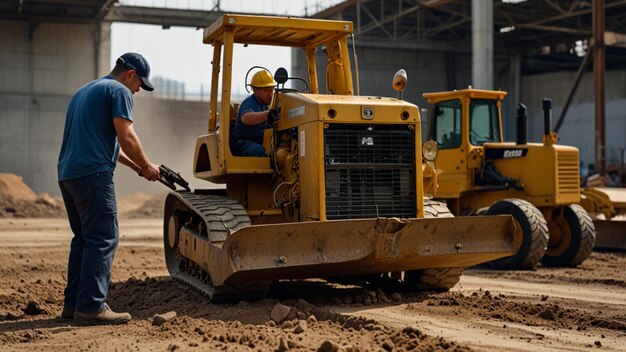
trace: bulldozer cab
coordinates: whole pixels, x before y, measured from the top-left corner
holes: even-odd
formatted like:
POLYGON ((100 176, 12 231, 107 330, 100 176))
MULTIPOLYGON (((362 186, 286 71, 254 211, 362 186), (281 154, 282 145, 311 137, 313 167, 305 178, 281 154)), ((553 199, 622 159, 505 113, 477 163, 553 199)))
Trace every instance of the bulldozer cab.
POLYGON ((484 145, 488 143, 502 143, 501 102, 507 93, 500 91, 491 91, 468 88, 468 89, 445 92, 429 93, 423 94, 432 107, 427 127, 427 140, 434 140, 438 145, 439 155, 437 159, 437 167, 444 171, 438 178, 439 185, 436 196, 443 197, 457 198, 461 193, 474 187, 474 178, 476 170, 482 166, 484 151, 484 145))
POLYGON ((558 136, 553 132, 544 132, 542 139, 543 143, 527 143, 525 125, 522 132, 518 131, 515 143, 503 141, 501 103, 507 92, 475 89, 471 88, 446 92, 427 93, 423 95, 433 107, 428 126, 428 138, 436 141, 439 145, 439 154, 436 166, 444 171, 438 178, 437 197, 449 199, 448 205, 461 211, 464 207, 469 212, 476 211, 504 197, 517 197, 546 207, 579 202, 578 150, 573 147, 554 144, 558 136))
MULTIPOLYGON (((327 60, 325 75, 326 86, 324 92, 335 95, 353 95, 352 73, 348 53, 347 38, 352 32, 353 26, 351 22, 343 21, 310 20, 256 16, 234 15, 225 15, 204 31, 203 43, 213 45, 212 72, 208 134, 198 137, 194 162, 194 176, 221 184, 229 174, 271 174, 274 170, 269 156, 261 157, 234 156, 229 147, 229 137, 233 129, 237 112, 232 96, 233 89, 243 82, 232 82, 235 44, 277 46, 295 48, 303 50, 306 56, 308 77, 304 78, 308 94, 319 94, 320 90, 316 62, 316 52, 325 52, 327 60)), ((273 131, 265 130, 264 147, 269 150, 273 131)), ((279 106, 280 95, 289 90, 282 89, 275 94, 271 107, 279 106)))
POLYGON ((503 92, 495 92, 471 90, 461 90, 449 92, 424 94, 425 98, 433 105, 432 114, 429 120, 428 131, 428 139, 436 141, 440 150, 473 147, 481 147, 487 142, 502 143, 501 124, 501 99, 507 94, 503 92), (462 113, 465 108, 467 113, 462 113))

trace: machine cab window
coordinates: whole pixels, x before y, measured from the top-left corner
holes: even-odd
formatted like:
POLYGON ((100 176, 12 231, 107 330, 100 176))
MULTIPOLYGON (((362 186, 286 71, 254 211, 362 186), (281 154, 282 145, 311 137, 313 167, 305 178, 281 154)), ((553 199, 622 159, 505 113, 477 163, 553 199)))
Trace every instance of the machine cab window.
POLYGON ((501 142, 497 100, 485 99, 472 99, 470 104, 469 135, 470 144, 477 146, 481 146, 485 143, 490 142, 501 142))
POLYGON ((429 139, 436 141, 438 145, 438 149, 447 149, 456 148, 461 145, 461 104, 460 100, 451 100, 448 101, 437 103, 434 108, 431 129, 429 139))

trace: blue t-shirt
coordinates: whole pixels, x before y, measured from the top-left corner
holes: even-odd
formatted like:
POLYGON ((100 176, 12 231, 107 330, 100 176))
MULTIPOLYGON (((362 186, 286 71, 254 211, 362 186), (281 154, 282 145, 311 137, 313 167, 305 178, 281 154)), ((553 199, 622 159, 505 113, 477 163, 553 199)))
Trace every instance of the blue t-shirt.
POLYGON ((115 117, 125 118, 132 121, 131 113, 133 106, 132 91, 109 75, 86 84, 78 90, 71 99, 67 111, 62 144, 57 165, 58 181, 70 180, 100 172, 114 172, 117 161, 120 147, 113 121, 115 117))
POLYGON ((241 117, 244 114, 248 112, 259 112, 267 110, 267 106, 257 99, 254 95, 251 95, 243 101, 239 107, 233 136, 236 141, 242 139, 249 140, 261 144, 263 143, 263 138, 265 127, 265 122, 254 125, 247 125, 242 122, 241 117))

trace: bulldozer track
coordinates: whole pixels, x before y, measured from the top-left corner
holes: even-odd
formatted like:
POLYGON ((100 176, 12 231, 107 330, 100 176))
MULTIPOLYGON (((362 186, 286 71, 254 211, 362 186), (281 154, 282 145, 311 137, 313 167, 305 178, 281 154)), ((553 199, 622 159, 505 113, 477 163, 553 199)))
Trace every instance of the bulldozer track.
POLYGON ((250 226, 250 220, 246 212, 240 204, 234 200, 227 197, 214 195, 203 195, 187 192, 176 192, 169 195, 166 201, 164 232, 164 245, 166 253, 166 263, 171 276, 176 280, 190 287, 207 298, 211 301, 230 301, 238 299, 250 299, 264 297, 269 290, 272 281, 252 282, 214 286, 211 281, 210 274, 186 258, 182 258, 176 247, 172 248, 168 242, 168 230, 167 221, 176 212, 184 214, 186 220, 201 220, 203 227, 206 231, 199 231, 201 239, 208 241, 212 245, 221 247, 222 244, 230 234, 239 229, 250 226), (170 202, 176 202, 169 207, 170 202), (170 196, 176 199, 170 200, 170 196))

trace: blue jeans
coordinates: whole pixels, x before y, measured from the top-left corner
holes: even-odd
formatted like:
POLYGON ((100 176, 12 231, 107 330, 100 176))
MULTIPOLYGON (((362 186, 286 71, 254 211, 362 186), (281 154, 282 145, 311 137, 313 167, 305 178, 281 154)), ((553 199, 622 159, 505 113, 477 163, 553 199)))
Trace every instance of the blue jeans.
POLYGON ((64 305, 83 313, 93 313, 102 310, 108 292, 113 259, 118 244, 119 234, 115 192, 112 172, 101 172, 76 179, 59 182, 73 236, 71 243, 68 264, 68 274, 64 305))
POLYGON ((236 156, 266 156, 266 151, 262 145, 257 143, 250 140, 242 139, 231 142, 231 152, 236 156))

